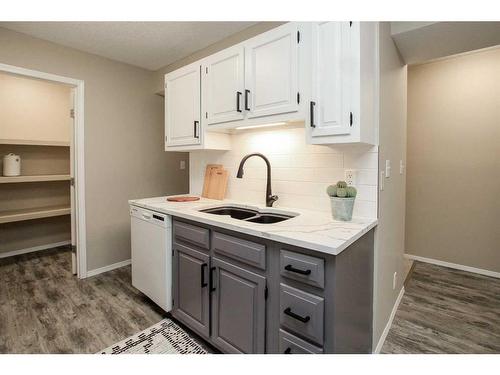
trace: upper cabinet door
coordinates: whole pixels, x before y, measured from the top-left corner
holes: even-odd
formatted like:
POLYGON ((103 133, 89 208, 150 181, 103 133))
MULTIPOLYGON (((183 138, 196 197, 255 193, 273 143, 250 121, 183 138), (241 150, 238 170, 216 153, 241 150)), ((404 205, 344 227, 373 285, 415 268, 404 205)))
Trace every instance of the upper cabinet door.
POLYGON ((351 133, 351 110, 352 62, 350 57, 351 43, 351 30, 349 22, 325 22, 312 24, 312 97, 310 102, 308 123, 312 137, 317 137, 346 134, 351 133))
POLYGON ((200 64, 196 63, 182 68, 166 75, 165 78, 165 123, 166 146, 173 146, 196 145, 201 144, 201 93, 200 64))
POLYGON ((225 122, 242 120, 244 117, 244 46, 238 45, 211 56, 206 59, 202 69, 203 81, 203 102, 205 114, 208 126, 225 122))
POLYGON ((245 98, 245 104, 249 118, 295 112, 299 110, 299 105, 297 100, 299 75, 298 62, 298 51, 299 45, 298 28, 296 23, 289 23, 251 39, 245 43, 245 83, 246 87, 245 98))

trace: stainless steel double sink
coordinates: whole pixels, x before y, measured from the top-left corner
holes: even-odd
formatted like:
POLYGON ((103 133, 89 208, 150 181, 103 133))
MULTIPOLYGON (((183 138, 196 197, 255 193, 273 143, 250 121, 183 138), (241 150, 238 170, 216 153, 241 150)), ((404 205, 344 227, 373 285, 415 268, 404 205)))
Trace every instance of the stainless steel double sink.
POLYGON ((262 212, 256 209, 246 208, 236 206, 226 205, 224 206, 220 206, 199 210, 201 212, 224 216, 229 216, 234 219, 249 222, 263 224, 272 224, 287 220, 299 215, 297 214, 287 214, 280 212, 262 212))

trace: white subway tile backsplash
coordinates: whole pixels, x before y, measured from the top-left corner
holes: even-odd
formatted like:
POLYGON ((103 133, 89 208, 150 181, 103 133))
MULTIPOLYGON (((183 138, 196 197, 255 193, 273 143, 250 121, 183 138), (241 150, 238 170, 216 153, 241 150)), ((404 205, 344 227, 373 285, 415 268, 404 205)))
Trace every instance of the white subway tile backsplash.
POLYGON ((241 159, 247 154, 253 152, 260 152, 268 157, 272 166, 272 183, 273 193, 279 195, 279 200, 275 203, 276 207, 295 207, 326 212, 330 211, 330 200, 326 193, 327 186, 344 179, 344 169, 357 169, 356 186, 358 193, 354 209, 354 216, 377 217, 377 191, 378 148, 358 145, 322 146, 306 144, 303 127, 253 130, 232 134, 233 150, 224 152, 212 151, 196 151, 190 153, 190 193, 201 194, 206 164, 222 164, 230 172, 226 198, 253 203, 263 204, 266 184, 266 169, 264 161, 259 158, 250 158, 245 164, 243 180, 235 177, 241 159))

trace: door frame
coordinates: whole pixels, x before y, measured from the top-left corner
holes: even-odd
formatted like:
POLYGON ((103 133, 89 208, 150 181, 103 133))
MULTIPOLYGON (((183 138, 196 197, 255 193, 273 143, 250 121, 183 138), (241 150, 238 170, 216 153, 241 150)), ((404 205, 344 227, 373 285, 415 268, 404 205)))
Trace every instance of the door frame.
POLYGON ((82 279, 87 277, 86 229, 85 196, 85 177, 84 154, 84 81, 72 78, 0 63, 0 72, 64 84, 74 89, 74 111, 75 115, 74 122, 74 150, 72 150, 74 157, 75 200, 74 208, 76 216, 76 229, 77 263, 77 277, 82 279))

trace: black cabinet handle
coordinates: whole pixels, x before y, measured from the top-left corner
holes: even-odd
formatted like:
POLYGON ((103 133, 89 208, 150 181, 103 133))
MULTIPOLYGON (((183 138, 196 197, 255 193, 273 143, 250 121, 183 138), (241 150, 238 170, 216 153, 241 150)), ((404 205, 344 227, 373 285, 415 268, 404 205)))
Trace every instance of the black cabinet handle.
POLYGON ((216 267, 211 267, 210 270, 210 292, 212 292, 216 290, 217 289, 213 286, 214 278, 213 272, 216 270, 216 267))
POLYGON ((201 288, 203 288, 207 286, 208 284, 205 280, 205 273, 204 269, 208 267, 208 265, 207 263, 203 263, 201 266, 201 288))
POLYGON ((237 94, 236 109, 237 112, 242 112, 242 110, 240 108, 240 102, 242 93, 238 91, 236 94, 237 94))
POLYGON ((249 102, 249 98, 250 90, 246 89, 245 92, 245 110, 250 111, 249 102))
POLYGON ((194 121, 194 138, 199 138, 198 129, 198 127, 199 121, 194 121))
POLYGON ((310 269, 306 270, 303 270, 295 268, 293 266, 289 264, 290 265, 285 266, 285 270, 296 273, 303 275, 309 275, 311 274, 311 270, 310 269))
POLYGON ((310 126, 314 128, 316 127, 315 123, 314 122, 314 108, 316 103, 313 101, 311 101, 310 104, 310 126))
POLYGON ((284 310, 284 312, 285 314, 293 318, 302 322, 302 323, 306 323, 310 320, 310 316, 303 317, 299 315, 292 312, 290 307, 289 309, 289 307, 284 310))
POLYGON ((291 349, 289 346, 284 352, 284 354, 291 354, 291 349))

